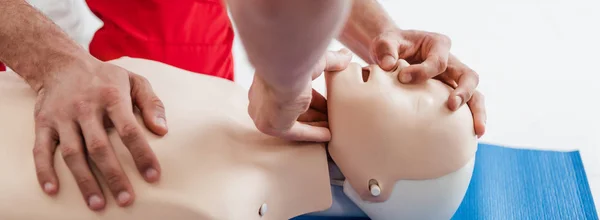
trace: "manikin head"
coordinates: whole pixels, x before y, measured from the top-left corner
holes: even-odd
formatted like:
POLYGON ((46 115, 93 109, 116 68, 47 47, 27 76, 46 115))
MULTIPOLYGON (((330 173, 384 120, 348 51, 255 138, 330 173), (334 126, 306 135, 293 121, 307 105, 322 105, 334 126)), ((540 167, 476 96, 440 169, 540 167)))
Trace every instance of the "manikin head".
MULTIPOLYGON (((432 79, 417 85, 402 84, 397 79, 397 73, 409 64, 402 60, 400 66, 395 71, 387 72, 374 65, 363 68, 353 62, 345 71, 326 73, 329 123, 333 138, 329 144, 329 153, 344 175, 347 183, 362 202, 383 202, 394 199, 394 191, 416 190, 411 188, 398 189, 398 183, 404 181, 423 181, 439 179, 456 172, 467 165, 473 160, 477 146, 477 140, 474 132, 471 112, 466 104, 453 113, 447 107, 447 101, 452 88, 444 83, 432 79)), ((461 201, 473 170, 468 171, 467 183, 460 186, 462 192, 461 201)))

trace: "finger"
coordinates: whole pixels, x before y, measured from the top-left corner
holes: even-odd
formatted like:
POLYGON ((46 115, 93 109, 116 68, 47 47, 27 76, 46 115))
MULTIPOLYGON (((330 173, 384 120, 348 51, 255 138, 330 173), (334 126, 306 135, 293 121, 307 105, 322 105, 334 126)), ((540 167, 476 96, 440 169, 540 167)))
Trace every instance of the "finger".
POLYGON ((79 129, 75 124, 69 123, 60 125, 58 130, 60 143, 59 149, 66 164, 69 168, 76 181, 80 190, 90 209, 95 210, 102 210, 105 206, 105 200, 102 191, 90 169, 84 154, 84 150, 79 129))
POLYGON ((130 182, 122 168, 117 158, 112 145, 109 140, 106 131, 102 125, 102 119, 100 114, 96 116, 86 117, 80 120, 81 129, 84 137, 87 149, 88 155, 98 168, 104 178, 107 182, 108 186, 117 202, 121 206, 125 206, 130 205, 133 201, 134 193, 130 182))
POLYGON ((297 121, 304 122, 310 122, 323 121, 327 121, 328 119, 327 115, 323 113, 311 108, 304 113, 299 116, 297 121))
POLYGON ((352 57, 352 53, 346 48, 343 48, 338 51, 327 51, 320 61, 316 68, 321 68, 324 62, 324 69, 315 69, 312 75, 312 80, 317 78, 325 71, 330 71, 332 72, 341 71, 347 68, 351 61, 352 57))
POLYGON ((478 137, 480 137, 484 135, 486 128, 486 124, 487 116, 485 106, 484 96, 479 92, 477 91, 476 90, 472 97, 467 103, 471 110, 473 116, 474 126, 475 132, 478 137))
POLYGON ((157 159, 150 147, 143 133, 140 125, 138 124, 133 112, 131 105, 126 101, 121 101, 107 108, 108 115, 115 127, 124 145, 127 147, 133 158, 137 168, 147 182, 153 182, 158 181, 160 174, 160 167, 157 159))
POLYGON ((458 85, 457 85, 456 81, 451 78, 446 74, 441 74, 433 78, 440 81, 452 88, 452 89, 456 89, 458 85))
POLYGON ((310 107, 322 113, 327 114, 327 102, 324 96, 314 89, 312 91, 312 98, 311 102, 310 107))
POLYGON ((391 71, 396 67, 398 58, 400 43, 398 40, 394 40, 390 38, 382 37, 384 38, 377 38, 373 44, 372 51, 371 53, 374 55, 373 60, 378 64, 380 68, 386 71, 391 71))
POLYGON ((57 143, 56 138, 56 134, 54 130, 48 127, 37 127, 35 134, 35 141, 33 150, 34 160, 36 171, 38 181, 44 192, 50 195, 55 195, 58 191, 58 179, 54 167, 54 155, 57 143))
POLYGON ((469 69, 459 75, 457 87, 451 94, 448 101, 448 107, 453 111, 457 109, 461 106, 466 102, 470 100, 477 86, 478 86, 479 80, 478 74, 473 71, 469 69))
POLYGON ((329 128, 328 123, 327 121, 315 121, 311 122, 301 122, 303 123, 311 126, 318 127, 329 128))
POLYGON ((293 126, 288 130, 282 132, 281 134, 277 135, 285 139, 296 141, 319 142, 326 142, 331 140, 331 134, 328 128, 315 126, 311 126, 311 125, 298 122, 295 122, 293 126))
POLYGON ((154 133, 161 136, 166 134, 168 130, 167 126, 165 110, 164 106, 162 102, 157 96, 154 92, 150 84, 147 79, 141 76, 132 73, 130 74, 131 90, 131 95, 133 103, 139 108, 142 114, 145 125, 154 133))
POLYGON ((343 48, 339 50, 334 52, 332 51, 328 51, 325 56, 326 62, 324 71, 341 71, 347 68, 347 67, 351 61, 352 57, 352 52, 345 48, 343 48))
POLYGON ((434 43, 431 49, 427 52, 426 59, 422 63, 418 64, 412 65, 401 70, 398 76, 400 81, 403 83, 420 83, 435 76, 440 74, 446 70, 447 66, 450 47, 450 43, 443 40, 434 43))

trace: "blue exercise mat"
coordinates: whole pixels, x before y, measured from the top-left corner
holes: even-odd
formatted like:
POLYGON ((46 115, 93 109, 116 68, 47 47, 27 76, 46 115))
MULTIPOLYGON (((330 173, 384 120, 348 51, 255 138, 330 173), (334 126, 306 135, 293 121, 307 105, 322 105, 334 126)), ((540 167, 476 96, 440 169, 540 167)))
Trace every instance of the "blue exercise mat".
MULTIPOLYGON (((504 220, 523 219, 599 219, 597 214, 580 155, 578 151, 566 152, 547 151, 509 148, 487 144, 479 144, 473 176, 465 197, 453 218, 457 220, 470 219, 500 219, 504 220)), ((318 213, 297 217, 293 220, 327 220, 344 219, 367 220, 364 214, 346 198, 342 197, 341 187, 332 187, 334 198, 334 205, 339 210, 346 210, 345 213, 336 213, 337 216, 322 216, 318 213)), ((325 211, 323 215, 333 215, 325 211)))

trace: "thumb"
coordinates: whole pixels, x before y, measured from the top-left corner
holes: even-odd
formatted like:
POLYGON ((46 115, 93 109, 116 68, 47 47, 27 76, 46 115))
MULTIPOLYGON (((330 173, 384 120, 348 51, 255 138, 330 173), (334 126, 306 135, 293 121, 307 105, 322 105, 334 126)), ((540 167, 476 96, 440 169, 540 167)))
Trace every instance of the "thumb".
POLYGON ((372 58, 377 64, 382 69, 386 71, 391 71, 396 67, 398 59, 398 53, 399 53, 398 49, 400 45, 398 41, 385 38, 378 38, 374 41, 371 53, 372 54, 372 58))
POLYGON ((164 106, 162 102, 156 95, 147 79, 141 76, 131 73, 130 72, 131 96, 132 100, 135 106, 141 111, 143 120, 147 128, 154 133, 158 135, 162 136, 166 134, 168 130, 166 120, 165 110, 164 106))
POLYGON ((341 71, 347 68, 347 67, 351 61, 352 57, 352 54, 348 49, 344 48, 337 51, 328 51, 325 56, 325 63, 326 63, 324 71, 341 71))
POLYGON ((314 72, 312 76, 313 80, 317 78, 321 75, 323 71, 341 71, 347 68, 352 58, 352 52, 345 48, 343 48, 337 51, 327 51, 320 62, 325 62, 324 69, 319 69, 314 72))

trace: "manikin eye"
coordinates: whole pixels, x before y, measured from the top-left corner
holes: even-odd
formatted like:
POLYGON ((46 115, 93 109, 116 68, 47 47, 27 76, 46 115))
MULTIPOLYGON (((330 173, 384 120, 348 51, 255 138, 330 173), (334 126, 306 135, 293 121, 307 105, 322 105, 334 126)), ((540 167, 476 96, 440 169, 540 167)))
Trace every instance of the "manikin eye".
POLYGON ((370 69, 367 67, 363 67, 362 70, 362 74, 363 82, 367 82, 369 78, 370 74, 370 69))

